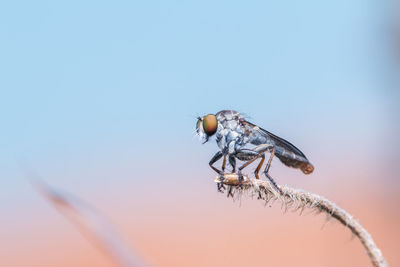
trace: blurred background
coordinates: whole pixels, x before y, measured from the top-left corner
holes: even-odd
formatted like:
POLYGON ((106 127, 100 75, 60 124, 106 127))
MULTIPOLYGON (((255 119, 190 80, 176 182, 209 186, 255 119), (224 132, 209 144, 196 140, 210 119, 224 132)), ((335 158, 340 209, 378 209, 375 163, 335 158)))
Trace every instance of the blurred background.
POLYGON ((150 263, 157 266, 369 266, 369 260, 359 240, 339 223, 325 220, 325 215, 284 213, 278 204, 271 207, 247 197, 234 201, 217 192, 214 182, 215 174, 207 165, 217 148, 214 141, 202 145, 194 135, 196 116, 231 108, 247 114, 252 122, 288 140, 301 149, 315 166, 315 172, 309 177, 274 160, 271 172, 276 181, 323 195, 355 215, 370 232, 391 266, 400 266, 400 225, 399 134, 400 4, 396 1, 334 1, 203 1, 198 3, 182 1, 111 2, 105 1, 7 1, 0 5, 0 266, 113 266, 113 262, 93 246, 28 183, 18 162, 22 159, 35 169, 48 184, 86 200, 113 222, 128 242, 150 263))

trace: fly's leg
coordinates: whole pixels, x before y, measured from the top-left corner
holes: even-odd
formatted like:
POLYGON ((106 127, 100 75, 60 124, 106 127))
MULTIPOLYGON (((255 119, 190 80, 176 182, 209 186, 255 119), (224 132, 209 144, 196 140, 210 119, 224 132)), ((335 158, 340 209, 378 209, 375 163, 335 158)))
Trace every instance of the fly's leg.
POLYGON ((222 166, 222 172, 224 173, 225 172, 226 162, 226 155, 224 155, 222 166))
POLYGON ((251 158, 250 160, 246 161, 243 165, 238 168, 238 174, 239 184, 241 188, 243 179, 242 170, 249 165, 254 162, 258 158, 263 156, 263 153, 257 152, 250 150, 239 150, 236 155, 239 159, 243 158, 251 158))
POLYGON ((229 155, 229 162, 232 167, 232 173, 235 173, 236 171, 236 160, 234 156, 233 155, 229 155))
POLYGON ((272 160, 275 155, 275 150, 276 150, 274 146, 271 151, 271 154, 266 166, 266 169, 265 167, 264 173, 268 173, 272 162, 272 160))
POLYGON ((234 196, 232 190, 233 192, 233 186, 229 186, 229 188, 227 196, 229 199, 230 195, 233 199, 234 196))
POLYGON ((254 173, 257 180, 258 178, 259 180, 259 173, 265 159, 265 152, 273 147, 272 146, 271 144, 262 144, 252 149, 243 149, 236 152, 235 156, 240 160, 246 161, 239 169, 238 176, 239 174, 239 181, 240 183, 242 178, 241 171, 242 169, 246 167, 257 159, 261 157, 261 160, 256 169, 254 173))
POLYGON ((212 158, 209 163, 209 165, 213 170, 219 174, 220 174, 222 173, 223 172, 212 165, 219 160, 223 155, 224 154, 220 151, 218 151, 212 158))
POLYGON ((270 157, 264 170, 264 173, 265 175, 272 184, 278 191, 282 196, 283 194, 283 192, 278 186, 274 180, 269 174, 269 170, 271 165, 272 160, 275 154, 275 147, 273 147, 271 153, 270 157))
POLYGON ((223 185, 224 175, 224 171, 225 167, 223 163, 223 170, 219 170, 215 167, 212 165, 216 162, 224 155, 222 152, 223 151, 219 151, 213 156, 214 157, 210 160, 209 165, 213 170, 219 174, 220 183, 217 184, 217 187, 218 191, 222 192, 221 188, 224 189, 225 189, 225 186, 223 185))
POLYGON ((282 196, 283 194, 283 192, 278 186, 271 176, 267 173, 265 173, 265 174, 268 179, 273 185, 282 196))
POLYGON ((264 162, 265 158, 265 154, 263 153, 261 156, 261 160, 256 169, 254 173, 256 177, 256 179, 259 179, 259 173, 262 166, 264 162))
MULTIPOLYGON (((223 159, 222 168, 221 166, 222 170, 222 174, 220 174, 220 179, 221 183, 220 183, 217 185, 218 191, 222 192, 221 188, 221 186, 224 190, 225 188, 222 182, 223 180, 224 179, 223 174, 225 173, 226 161, 226 154, 224 154, 223 159)), ((228 195, 228 197, 230 193, 229 191, 228 195)))

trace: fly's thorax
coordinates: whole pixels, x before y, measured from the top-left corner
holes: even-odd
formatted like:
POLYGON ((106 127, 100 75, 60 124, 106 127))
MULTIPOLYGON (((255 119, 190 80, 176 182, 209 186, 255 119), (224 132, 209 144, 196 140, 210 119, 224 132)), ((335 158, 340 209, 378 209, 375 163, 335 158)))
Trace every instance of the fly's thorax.
POLYGON ((240 119, 238 118, 242 117, 239 112, 232 110, 222 110, 216 114, 217 119, 222 122, 222 121, 227 120, 231 120, 240 119))
POLYGON ((242 125, 243 116, 236 111, 230 110, 224 110, 217 113, 216 117, 218 121, 218 129, 216 135, 216 141, 219 147, 223 151, 229 151, 229 153, 234 153, 234 151, 240 147, 244 146, 245 143, 248 142, 247 132, 243 124, 242 125))
POLYGON ((226 131, 222 124, 220 123, 218 123, 218 128, 216 134, 216 140, 217 144, 222 151, 225 146, 225 144, 226 138, 225 140, 226 131))
POLYGON ((230 127, 226 127, 228 128, 221 128, 221 130, 217 132, 216 139, 216 141, 218 145, 221 150, 228 151, 230 154, 242 147, 248 142, 248 138, 244 133, 244 132, 235 128, 233 131, 230 127))

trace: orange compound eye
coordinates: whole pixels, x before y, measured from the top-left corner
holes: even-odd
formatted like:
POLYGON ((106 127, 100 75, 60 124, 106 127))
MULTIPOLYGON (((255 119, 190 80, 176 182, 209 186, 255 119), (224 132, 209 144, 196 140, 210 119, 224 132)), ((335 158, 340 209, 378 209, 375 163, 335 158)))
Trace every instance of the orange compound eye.
POLYGON ((215 115, 211 114, 205 116, 203 120, 203 128, 205 132, 208 136, 212 136, 217 130, 218 126, 218 122, 215 115))

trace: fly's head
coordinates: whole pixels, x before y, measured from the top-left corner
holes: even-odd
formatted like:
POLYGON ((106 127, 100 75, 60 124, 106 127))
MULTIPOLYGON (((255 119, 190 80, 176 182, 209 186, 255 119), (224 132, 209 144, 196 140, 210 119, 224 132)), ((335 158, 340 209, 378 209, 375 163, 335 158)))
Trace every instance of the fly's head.
POLYGON ((201 140, 203 144, 207 142, 211 136, 212 136, 217 132, 218 126, 218 121, 215 115, 213 114, 209 114, 207 115, 202 117, 198 117, 198 120, 196 125, 196 129, 197 133, 201 140))

